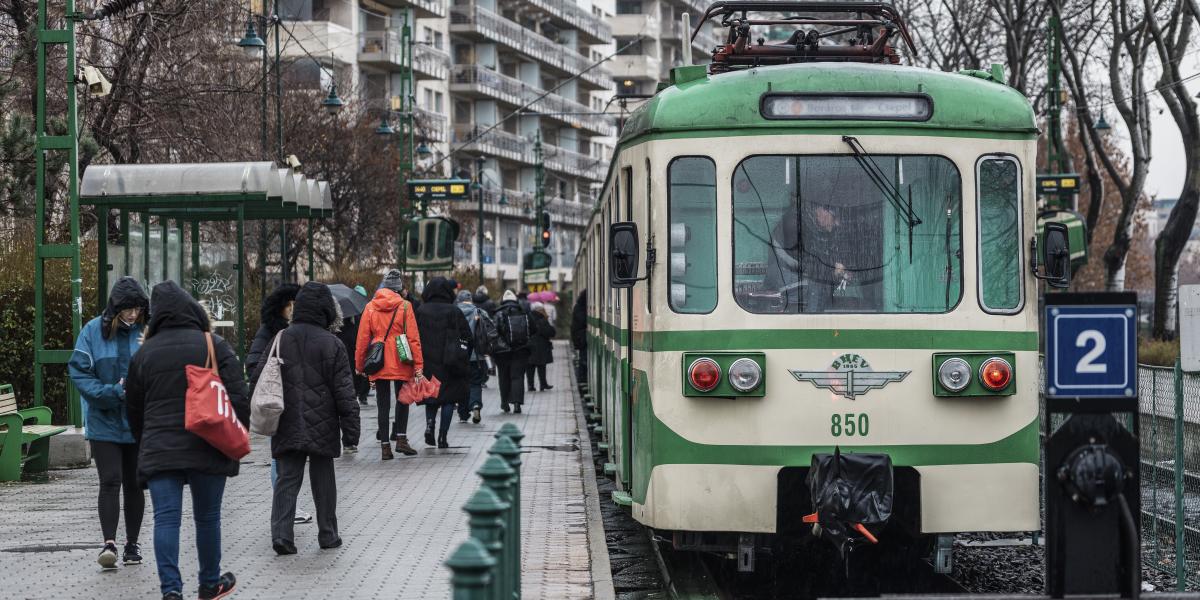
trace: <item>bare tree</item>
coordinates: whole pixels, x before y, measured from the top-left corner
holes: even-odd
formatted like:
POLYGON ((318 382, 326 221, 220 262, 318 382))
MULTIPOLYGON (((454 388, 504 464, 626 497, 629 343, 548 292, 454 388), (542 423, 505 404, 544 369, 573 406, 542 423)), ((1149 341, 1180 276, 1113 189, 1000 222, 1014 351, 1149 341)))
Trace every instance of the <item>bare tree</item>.
MULTIPOLYGON (((1180 64, 1189 47, 1197 13, 1195 4, 1188 0, 1176 0, 1165 7, 1166 15, 1162 22, 1156 18, 1149 19, 1149 28, 1161 66, 1161 73, 1157 88, 1180 132, 1183 141, 1185 161, 1185 180, 1178 199, 1155 243, 1155 283, 1153 335, 1158 338, 1173 336, 1175 330, 1176 294, 1179 259, 1192 231, 1200 202, 1200 121, 1197 114, 1197 105, 1184 85, 1180 64)), ((1156 5, 1149 0, 1143 0, 1146 13, 1154 17, 1156 5)))
POLYGON ((1064 79, 1075 101, 1079 124, 1089 139, 1091 148, 1113 184, 1120 191, 1121 205, 1112 241, 1103 255, 1106 271, 1106 290, 1121 290, 1124 286, 1123 278, 1125 262, 1131 243, 1131 232, 1138 201, 1142 197, 1151 159, 1150 143, 1151 139, 1150 111, 1145 80, 1146 67, 1153 42, 1149 25, 1154 13, 1143 11, 1141 4, 1125 0, 1114 0, 1109 3, 1107 18, 1099 28, 1090 25, 1097 22, 1095 13, 1087 10, 1069 14, 1058 1, 1051 2, 1051 9, 1063 25, 1064 79), (1096 130, 1093 106, 1106 104, 1104 97, 1098 98, 1090 86, 1085 55, 1081 51, 1098 34, 1112 40, 1107 53, 1107 91, 1130 136, 1130 169, 1128 174, 1122 171, 1118 156, 1103 142, 1101 132, 1096 130), (1085 18, 1089 26, 1076 27, 1080 18, 1085 18))

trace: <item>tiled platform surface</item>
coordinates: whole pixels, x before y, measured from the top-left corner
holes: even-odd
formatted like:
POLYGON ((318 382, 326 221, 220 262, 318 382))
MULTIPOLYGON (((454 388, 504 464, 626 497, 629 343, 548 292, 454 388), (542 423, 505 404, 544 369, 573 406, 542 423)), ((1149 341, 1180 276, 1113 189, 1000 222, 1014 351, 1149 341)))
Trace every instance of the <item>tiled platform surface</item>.
MULTIPOLYGON (((361 453, 337 460, 339 526, 346 546, 326 552, 318 549, 315 524, 297 525, 296 556, 279 557, 272 551, 269 534, 270 497, 269 452, 264 439, 256 437, 252 454, 243 460, 241 475, 228 481, 223 510, 223 570, 233 570, 240 580, 236 598, 273 599, 334 598, 441 599, 450 597, 449 572, 441 563, 467 535, 466 516, 460 508, 479 485, 475 471, 485 458, 497 427, 510 420, 525 432, 523 462, 523 598, 591 598, 592 590, 583 478, 588 474, 580 460, 577 409, 571 395, 567 346, 559 341, 549 373, 554 390, 529 394, 524 415, 501 414, 494 380, 485 391, 484 419, 480 425, 453 423, 449 434, 450 450, 427 449, 423 443, 424 409, 416 406, 410 419, 410 439, 421 454, 382 463, 374 440, 375 400, 362 411, 363 439, 361 453)), ((49 483, 0 484, 0 598, 159 598, 152 548, 153 517, 149 499, 141 536, 147 563, 102 573, 95 561, 101 535, 96 514, 97 478, 95 468, 53 472, 49 483)), ((187 597, 195 597, 197 567, 189 502, 185 497, 180 561, 187 597)), ((312 512, 307 482, 300 495, 300 508, 312 512)), ((118 544, 125 540, 122 520, 118 544)))

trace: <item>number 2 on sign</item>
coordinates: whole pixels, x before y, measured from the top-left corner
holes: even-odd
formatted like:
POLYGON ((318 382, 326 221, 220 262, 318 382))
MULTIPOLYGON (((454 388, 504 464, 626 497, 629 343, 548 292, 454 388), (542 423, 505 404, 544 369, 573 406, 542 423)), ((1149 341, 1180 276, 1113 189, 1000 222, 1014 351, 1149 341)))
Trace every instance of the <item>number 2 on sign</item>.
POLYGON ((863 413, 852 413, 836 414, 831 415, 831 435, 835 437, 857 437, 867 436, 869 431, 869 419, 867 414, 863 413))
POLYGON ((1080 332, 1075 341, 1075 347, 1080 348, 1087 348, 1090 342, 1094 344, 1091 349, 1081 357, 1076 366, 1076 373, 1103 374, 1107 372, 1107 364, 1094 362, 1102 356, 1106 348, 1106 338, 1098 330, 1085 330, 1080 332))

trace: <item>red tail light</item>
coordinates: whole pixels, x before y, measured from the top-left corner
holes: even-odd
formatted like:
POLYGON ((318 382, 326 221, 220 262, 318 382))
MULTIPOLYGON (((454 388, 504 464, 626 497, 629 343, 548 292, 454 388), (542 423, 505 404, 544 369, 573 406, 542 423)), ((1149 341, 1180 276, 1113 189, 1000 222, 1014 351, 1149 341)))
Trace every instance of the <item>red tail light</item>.
POLYGON ((697 390, 703 392, 711 391, 719 384, 721 377, 721 370, 718 364, 714 360, 707 358, 699 358, 692 362, 688 370, 688 374, 691 385, 697 390))
POLYGON ((1012 380, 1013 376, 1012 367, 1005 359, 994 357, 984 361, 980 368, 980 380, 984 387, 992 391, 1000 391, 1007 387, 1012 380))

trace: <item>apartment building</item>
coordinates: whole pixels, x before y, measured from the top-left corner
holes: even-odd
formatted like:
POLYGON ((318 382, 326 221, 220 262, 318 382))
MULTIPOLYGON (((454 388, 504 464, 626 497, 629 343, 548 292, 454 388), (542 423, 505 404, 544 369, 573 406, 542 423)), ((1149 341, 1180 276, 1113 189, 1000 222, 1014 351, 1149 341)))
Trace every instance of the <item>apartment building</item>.
POLYGON ((479 181, 484 204, 484 247, 476 249, 477 203, 463 203, 447 209, 464 227, 459 241, 457 265, 484 264, 485 275, 514 284, 519 280, 522 258, 535 244, 534 212, 539 139, 544 177, 544 199, 554 224, 549 252, 552 258, 552 279, 569 281, 579 239, 606 171, 616 127, 612 118, 598 113, 612 93, 612 75, 606 66, 590 68, 612 41, 607 11, 583 0, 410 0, 284 0, 280 16, 299 43, 286 45, 285 55, 298 62, 319 56, 325 70, 311 64, 313 82, 328 87, 329 71, 335 72, 346 100, 367 103, 368 110, 396 109, 408 86, 404 71, 401 29, 406 22, 412 26, 414 45, 412 81, 416 130, 434 154, 417 165, 429 178, 468 174, 479 181))
POLYGON ((618 94, 641 95, 654 94, 658 82, 668 80, 671 69, 685 64, 685 44, 691 43, 693 64, 706 63, 717 41, 710 24, 706 24, 694 40, 690 39, 692 32, 683 30, 682 15, 688 12, 694 29, 709 4, 710 0, 615 0, 615 13, 610 19, 614 44, 620 53, 612 62, 612 70, 618 94))

